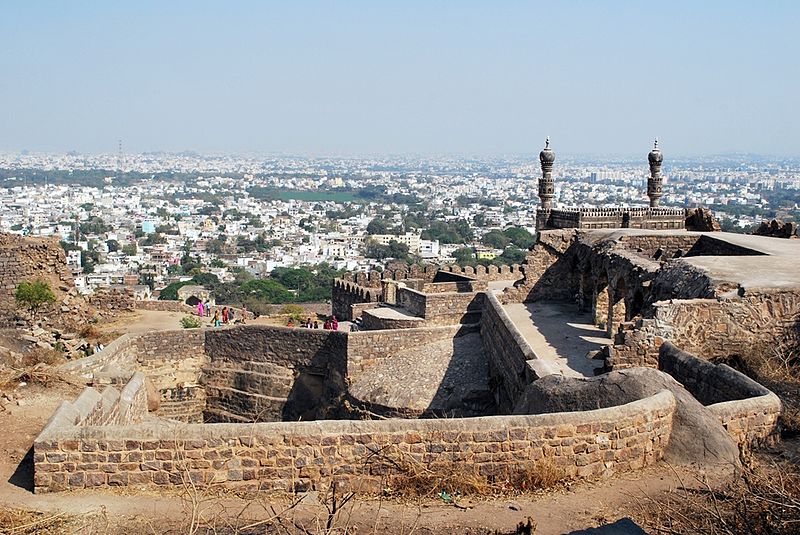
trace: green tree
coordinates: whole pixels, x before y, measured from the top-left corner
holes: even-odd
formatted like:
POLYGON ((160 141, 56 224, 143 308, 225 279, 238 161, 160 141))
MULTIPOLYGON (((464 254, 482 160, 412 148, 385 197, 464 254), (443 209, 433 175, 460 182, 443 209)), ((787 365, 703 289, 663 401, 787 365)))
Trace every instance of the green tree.
POLYGON ((482 243, 490 247, 497 249, 503 249, 509 244, 511 240, 502 232, 497 230, 492 230, 484 235, 481 239, 482 243))
POLYGON ((138 248, 136 244, 134 243, 130 243, 132 244, 127 244, 122 247, 122 252, 127 255, 130 256, 135 256, 138 252, 138 248))
POLYGON ((120 245, 118 241, 116 240, 108 240, 106 243, 109 252, 115 252, 120 250, 120 245))
POLYGON ((530 248, 535 242, 535 238, 527 229, 520 227, 509 227, 502 232, 510 241, 513 244, 521 249, 526 250, 530 248))
POLYGON ((173 301, 178 299, 178 295, 177 293, 180 288, 184 286, 194 284, 194 281, 183 281, 181 282, 175 282, 168 285, 162 289, 159 295, 159 300, 173 300, 173 301))
POLYGON ((366 230, 368 234, 389 234, 391 229, 388 222, 382 218, 374 218, 367 226, 366 230))
POLYGON ((251 297, 265 303, 284 303, 291 302, 293 298, 292 294, 278 281, 266 279, 256 279, 246 283, 241 286, 241 293, 243 297, 251 297))
POLYGON ((455 250, 452 254, 458 264, 462 266, 471 265, 473 264, 475 258, 473 249, 470 247, 463 247, 455 250))
POLYGON ((508 246, 504 251, 498 259, 502 260, 502 263, 511 264, 520 264, 524 261, 526 256, 526 252, 519 248, 512 246, 508 246))
POLYGON ((30 311, 31 315, 35 318, 36 312, 45 305, 55 302, 56 298, 50 286, 47 282, 41 280, 37 280, 32 282, 21 282, 17 287, 14 295, 16 303, 21 307, 24 307, 30 311))
POLYGON ((208 289, 212 290, 220 284, 220 280, 216 275, 209 273, 199 273, 194 275, 192 280, 195 284, 203 286, 208 289))

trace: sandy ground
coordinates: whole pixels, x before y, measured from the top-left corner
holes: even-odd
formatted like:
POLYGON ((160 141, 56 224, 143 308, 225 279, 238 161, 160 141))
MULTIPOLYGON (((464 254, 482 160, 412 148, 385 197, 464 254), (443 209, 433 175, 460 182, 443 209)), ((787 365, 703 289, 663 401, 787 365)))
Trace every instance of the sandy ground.
MULTIPOLYGON (((131 333, 135 334, 162 330, 181 329, 180 319, 190 314, 175 312, 151 311, 135 311, 120 316, 111 321, 97 325, 100 329, 106 332, 115 332, 120 334, 131 333)), ((283 317, 276 317, 262 316, 256 319, 247 321, 247 325, 285 325, 286 321, 283 317)), ((211 324, 211 318, 203 318, 203 328, 214 328, 211 324)))
POLYGON ((563 375, 577 377, 585 376, 594 377, 595 369, 603 366, 601 361, 591 360, 586 357, 587 353, 613 343, 606 333, 593 325, 591 314, 580 314, 575 311, 575 307, 566 304, 537 302, 524 304, 518 303, 503 306, 514 324, 539 358, 555 363, 563 375))

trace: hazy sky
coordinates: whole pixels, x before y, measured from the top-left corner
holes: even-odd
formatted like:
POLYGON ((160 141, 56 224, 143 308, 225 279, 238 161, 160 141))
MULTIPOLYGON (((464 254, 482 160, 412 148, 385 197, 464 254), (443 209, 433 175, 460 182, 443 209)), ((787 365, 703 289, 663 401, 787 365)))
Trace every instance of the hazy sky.
POLYGON ((316 154, 419 153, 498 154, 538 152, 547 134, 561 153, 640 153, 648 151, 653 137, 658 136, 666 153, 691 154, 739 151, 800 155, 800 1, 632 2, 373 1, 283 2, 7 1, 0 3, 0 150, 114 152, 121 137, 126 152, 168 150, 290 152, 316 154))

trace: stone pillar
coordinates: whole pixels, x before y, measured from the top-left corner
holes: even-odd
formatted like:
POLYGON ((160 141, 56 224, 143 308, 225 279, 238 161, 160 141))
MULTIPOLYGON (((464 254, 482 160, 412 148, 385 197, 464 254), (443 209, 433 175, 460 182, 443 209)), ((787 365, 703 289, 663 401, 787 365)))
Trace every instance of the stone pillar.
POLYGON ((398 282, 390 279, 382 279, 383 293, 383 300, 386 304, 395 305, 397 304, 397 294, 398 282))
POLYGON ((609 316, 609 305, 610 301, 609 290, 607 286, 602 287, 598 287, 593 300, 593 308, 595 320, 595 324, 602 329, 607 329, 607 327, 609 316))
POLYGON ((658 140, 654 140, 654 147, 648 156, 650 175, 647 182, 647 194, 650 200, 650 207, 655 207, 659 206, 660 199, 662 195, 662 181, 661 168, 663 160, 663 156, 658 147, 658 140))
POLYGON ((550 147, 549 136, 546 140, 546 146, 540 153, 539 157, 542 172, 542 176, 539 180, 538 185, 538 195, 541 201, 541 210, 549 210, 553 208, 554 190, 554 181, 552 177, 552 170, 555 159, 555 153, 550 147))

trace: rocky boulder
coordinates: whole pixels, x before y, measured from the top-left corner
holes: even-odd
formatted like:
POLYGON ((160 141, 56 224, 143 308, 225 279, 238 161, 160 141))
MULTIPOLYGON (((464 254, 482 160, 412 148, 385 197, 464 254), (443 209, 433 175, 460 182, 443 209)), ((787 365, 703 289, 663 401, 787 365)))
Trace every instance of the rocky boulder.
POLYGON ((752 234, 763 236, 783 238, 797 238, 798 225, 794 222, 787 222, 777 219, 773 219, 769 221, 762 221, 760 225, 752 234))
POLYGON ((671 437, 664 455, 667 461, 680 464, 693 463, 739 465, 738 447, 715 415, 694 398, 682 385, 669 375, 658 370, 649 368, 632 368, 613 372, 590 378, 573 378, 556 375, 546 376, 529 385, 515 407, 514 414, 535 414, 571 411, 581 411, 618 406, 648 397, 666 389, 673 393, 677 403, 671 437))
POLYGON ((721 231, 720 225, 709 208, 695 208, 693 209, 687 209, 686 213, 685 224, 686 229, 691 231, 708 232, 717 232, 721 231))

